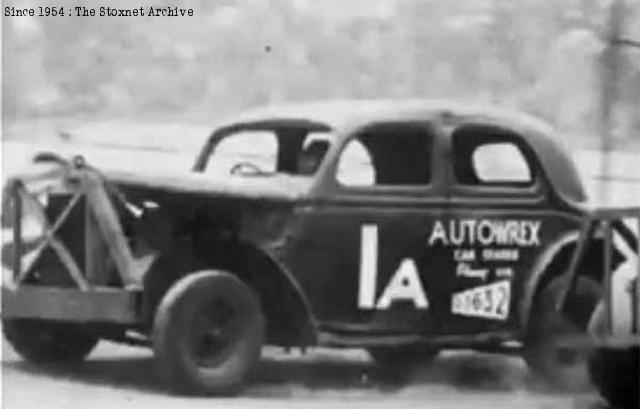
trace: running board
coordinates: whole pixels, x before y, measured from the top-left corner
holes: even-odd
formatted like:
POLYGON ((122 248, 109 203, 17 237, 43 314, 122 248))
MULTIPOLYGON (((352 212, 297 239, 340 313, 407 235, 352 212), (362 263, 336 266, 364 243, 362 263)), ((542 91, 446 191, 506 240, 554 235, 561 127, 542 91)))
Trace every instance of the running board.
POLYGON ((422 344, 434 346, 441 348, 466 348, 483 350, 488 352, 510 350, 518 350, 522 347, 515 332, 503 331, 505 332, 495 332, 475 334, 453 335, 418 335, 412 334, 404 335, 390 334, 371 335, 353 334, 343 334, 324 332, 318 334, 318 344, 322 346, 334 347, 357 348, 377 346, 398 346, 416 344, 422 344))

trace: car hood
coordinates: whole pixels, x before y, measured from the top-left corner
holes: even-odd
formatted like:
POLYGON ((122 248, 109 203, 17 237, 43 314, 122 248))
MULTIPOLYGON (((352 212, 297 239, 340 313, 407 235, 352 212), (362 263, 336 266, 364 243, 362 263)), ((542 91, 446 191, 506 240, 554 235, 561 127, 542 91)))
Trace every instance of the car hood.
POLYGON ((219 176, 194 172, 166 173, 143 171, 103 170, 107 178, 111 181, 126 188, 132 188, 137 191, 146 190, 161 193, 191 195, 204 198, 209 197, 237 198, 242 199, 263 199, 287 201, 293 201, 301 199, 309 194, 313 179, 308 177, 300 177, 278 174, 247 176, 223 175, 219 176))

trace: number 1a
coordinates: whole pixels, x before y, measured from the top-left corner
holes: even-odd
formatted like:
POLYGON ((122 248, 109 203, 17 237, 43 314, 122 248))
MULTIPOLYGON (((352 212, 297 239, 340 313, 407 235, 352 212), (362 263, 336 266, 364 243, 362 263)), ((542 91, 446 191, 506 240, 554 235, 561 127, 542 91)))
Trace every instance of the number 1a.
POLYGON ((378 230, 376 225, 363 225, 361 232, 360 267, 358 301, 358 308, 363 309, 387 309, 396 301, 401 300, 413 302, 414 306, 419 309, 427 309, 429 304, 420 279, 414 260, 407 258, 403 259, 398 268, 383 291, 376 303, 376 297, 378 266, 378 230))

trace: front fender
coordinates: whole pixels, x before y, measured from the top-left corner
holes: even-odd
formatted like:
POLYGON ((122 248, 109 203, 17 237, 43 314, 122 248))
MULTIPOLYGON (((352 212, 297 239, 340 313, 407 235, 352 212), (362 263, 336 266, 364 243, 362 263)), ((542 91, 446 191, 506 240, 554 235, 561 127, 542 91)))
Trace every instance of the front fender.
POLYGON ((277 256, 278 252, 271 246, 259 246, 262 252, 276 268, 279 273, 287 283, 293 291, 302 305, 304 310, 304 314, 313 330, 317 329, 317 324, 309 301, 300 284, 286 266, 277 256))

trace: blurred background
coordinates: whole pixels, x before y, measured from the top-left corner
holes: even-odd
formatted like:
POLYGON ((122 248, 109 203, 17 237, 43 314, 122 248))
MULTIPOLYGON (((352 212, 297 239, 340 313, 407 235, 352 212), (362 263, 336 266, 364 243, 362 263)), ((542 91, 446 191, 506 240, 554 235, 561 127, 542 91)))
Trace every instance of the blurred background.
MULTIPOLYGON (((3 71, 3 117, 6 131, 17 123, 44 118, 133 118, 184 119, 207 123, 247 107, 280 102, 330 98, 389 98, 422 97, 449 98, 487 102, 522 109, 548 120, 565 133, 587 140, 598 135, 600 118, 601 68, 612 0, 469 0, 455 2, 444 0, 222 0, 144 1, 134 4, 128 0, 56 0, 56 5, 70 7, 81 5, 121 7, 176 6, 194 8, 195 17, 4 17, 2 33, 3 71)), ((618 145, 640 141, 640 48, 627 47, 618 52, 611 132, 618 145)), ((640 40, 640 0, 625 0, 623 36, 640 40)), ((4 6, 40 6, 41 1, 7 1, 4 6)))

